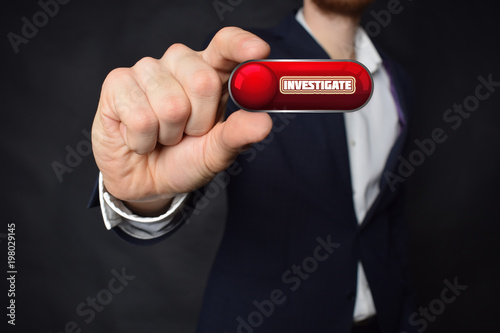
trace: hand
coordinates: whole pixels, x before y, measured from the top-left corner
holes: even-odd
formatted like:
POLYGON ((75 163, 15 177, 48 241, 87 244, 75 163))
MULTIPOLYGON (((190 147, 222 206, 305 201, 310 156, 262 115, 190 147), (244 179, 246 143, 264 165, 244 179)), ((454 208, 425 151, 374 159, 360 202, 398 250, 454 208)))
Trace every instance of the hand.
POLYGON ((224 121, 224 113, 228 98, 227 82, 231 72, 239 63, 251 59, 266 58, 270 51, 269 45, 256 36, 239 28, 229 27, 219 31, 205 50, 197 52, 181 44, 173 44, 161 59, 143 58, 132 67, 115 69, 107 77, 103 85, 100 99, 92 130, 93 150, 96 162, 103 175, 104 183, 109 193, 122 200, 135 212, 145 216, 158 214, 166 210, 175 195, 192 191, 206 184, 219 172, 227 168, 243 149, 253 143, 263 140, 271 132, 272 120, 267 113, 253 113, 239 110, 224 121))

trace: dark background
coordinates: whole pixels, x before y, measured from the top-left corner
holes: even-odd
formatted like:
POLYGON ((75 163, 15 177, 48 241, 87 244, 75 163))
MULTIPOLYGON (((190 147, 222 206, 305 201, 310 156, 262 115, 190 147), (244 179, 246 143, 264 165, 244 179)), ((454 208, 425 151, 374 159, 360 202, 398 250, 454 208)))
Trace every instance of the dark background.
MULTIPOLYGON (((18 272, 16 284, 16 327, 15 332, 63 332, 66 324, 73 320, 83 332, 193 332, 205 283, 224 225, 224 194, 212 201, 210 207, 166 241, 150 247, 139 247, 126 243, 104 228, 99 209, 85 208, 98 172, 91 154, 86 154, 59 180, 51 165, 55 162, 66 164, 67 149, 88 148, 88 140, 81 131, 90 131, 102 81, 112 68, 132 65, 143 56, 160 57, 170 44, 180 42, 199 50, 208 33, 226 25, 265 27, 274 25, 301 1, 244 0, 220 20, 211 1, 184 0, 180 1, 88 1, 74 0, 59 7, 59 12, 15 53, 7 37, 9 31, 20 35, 23 15, 30 19, 40 8, 36 1, 9 1, 2 5, 1 79, 1 211, 0 242, 2 268, 0 298, 2 328, 6 323, 7 287, 5 283, 7 248, 6 236, 8 223, 16 222, 16 261, 18 272), (123 268, 136 278, 88 323, 75 311, 78 305, 108 286, 114 269, 120 272, 123 268)), ((403 9, 373 38, 413 76, 415 85, 415 111, 412 124, 412 140, 429 138, 433 128, 441 127, 449 138, 407 178, 408 199, 407 215, 411 228, 412 269, 420 306, 427 307, 430 302, 441 297, 445 278, 469 287, 430 324, 425 332, 497 332, 500 291, 500 220, 498 216, 500 156, 500 88, 454 131, 443 120, 444 111, 474 93, 480 75, 500 82, 498 5, 491 1, 459 1, 401 0, 403 9)), ((372 6, 376 12, 387 7, 387 1, 378 1, 372 6)), ((374 20, 373 13, 367 12, 363 25, 374 20)), ((417 146, 410 144, 405 157, 417 146)))

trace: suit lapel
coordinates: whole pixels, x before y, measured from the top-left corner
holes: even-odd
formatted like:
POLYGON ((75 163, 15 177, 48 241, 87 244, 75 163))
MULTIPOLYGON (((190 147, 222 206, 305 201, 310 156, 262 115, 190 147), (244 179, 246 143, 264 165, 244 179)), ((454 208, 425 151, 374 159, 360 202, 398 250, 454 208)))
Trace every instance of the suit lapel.
MULTIPOLYGON (((325 51, 305 29, 295 20, 295 11, 286 18, 283 22, 274 29, 275 37, 279 41, 279 54, 275 54, 271 49, 271 58, 311 59, 331 59, 325 51)), ((345 125, 343 113, 338 113, 334 114, 316 114, 318 121, 322 123, 327 123, 329 130, 328 137, 324 139, 329 141, 332 148, 330 156, 335 164, 337 164, 340 174, 335 176, 340 178, 345 187, 345 191, 350 194, 349 199, 353 208, 353 217, 355 214, 352 199, 352 189, 347 141, 345 125)), ((310 131, 315 131, 315 128, 311 128, 310 131)))
POLYGON ((404 80, 399 69, 387 57, 382 51, 378 50, 383 60, 384 66, 390 78, 392 87, 392 93, 397 105, 401 130, 395 143, 390 153, 380 179, 379 184, 380 192, 377 198, 367 213, 363 222, 360 228, 363 228, 371 219, 374 213, 378 208, 383 198, 388 195, 388 191, 392 191, 391 190, 385 177, 386 172, 395 172, 398 162, 398 157, 401 154, 405 144, 408 131, 408 114, 409 106, 403 90, 404 84, 404 80))

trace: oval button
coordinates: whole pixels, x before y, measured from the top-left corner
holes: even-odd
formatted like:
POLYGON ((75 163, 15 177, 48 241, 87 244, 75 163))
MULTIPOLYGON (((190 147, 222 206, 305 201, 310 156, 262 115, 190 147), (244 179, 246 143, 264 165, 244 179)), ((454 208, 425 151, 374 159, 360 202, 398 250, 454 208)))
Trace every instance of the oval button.
POLYGON ((373 82, 370 72, 360 63, 356 61, 344 60, 253 60, 242 63, 233 70, 229 82, 229 94, 237 106, 248 111, 283 112, 289 111, 320 112, 344 112, 357 110, 364 106, 370 99, 373 89, 373 82))

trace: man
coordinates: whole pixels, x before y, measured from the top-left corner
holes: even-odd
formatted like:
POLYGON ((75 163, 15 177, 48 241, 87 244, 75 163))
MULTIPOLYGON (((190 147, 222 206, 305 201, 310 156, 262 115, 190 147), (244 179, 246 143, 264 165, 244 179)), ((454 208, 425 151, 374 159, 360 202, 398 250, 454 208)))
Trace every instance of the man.
POLYGON ((197 332, 390 332, 411 331, 409 316, 413 310, 411 292, 407 285, 405 229, 401 214, 400 191, 382 177, 384 170, 393 170, 406 133, 406 82, 395 65, 379 53, 359 25, 360 15, 371 0, 305 0, 303 8, 274 29, 252 33, 233 27, 220 30, 204 51, 196 52, 180 44, 172 45, 161 59, 144 58, 131 68, 113 70, 105 81, 92 131, 94 155, 100 170, 100 201, 106 226, 132 241, 139 242, 165 238, 181 225, 200 196, 191 194, 232 164, 237 174, 228 184, 228 214, 226 230, 209 280, 197 332), (223 120, 228 98, 227 81, 233 68, 243 61, 265 57, 307 59, 356 59, 372 71, 375 92, 366 107, 354 113, 302 114, 290 119, 237 110, 231 103, 223 120), (255 154, 239 154, 269 135, 265 148, 255 154))

